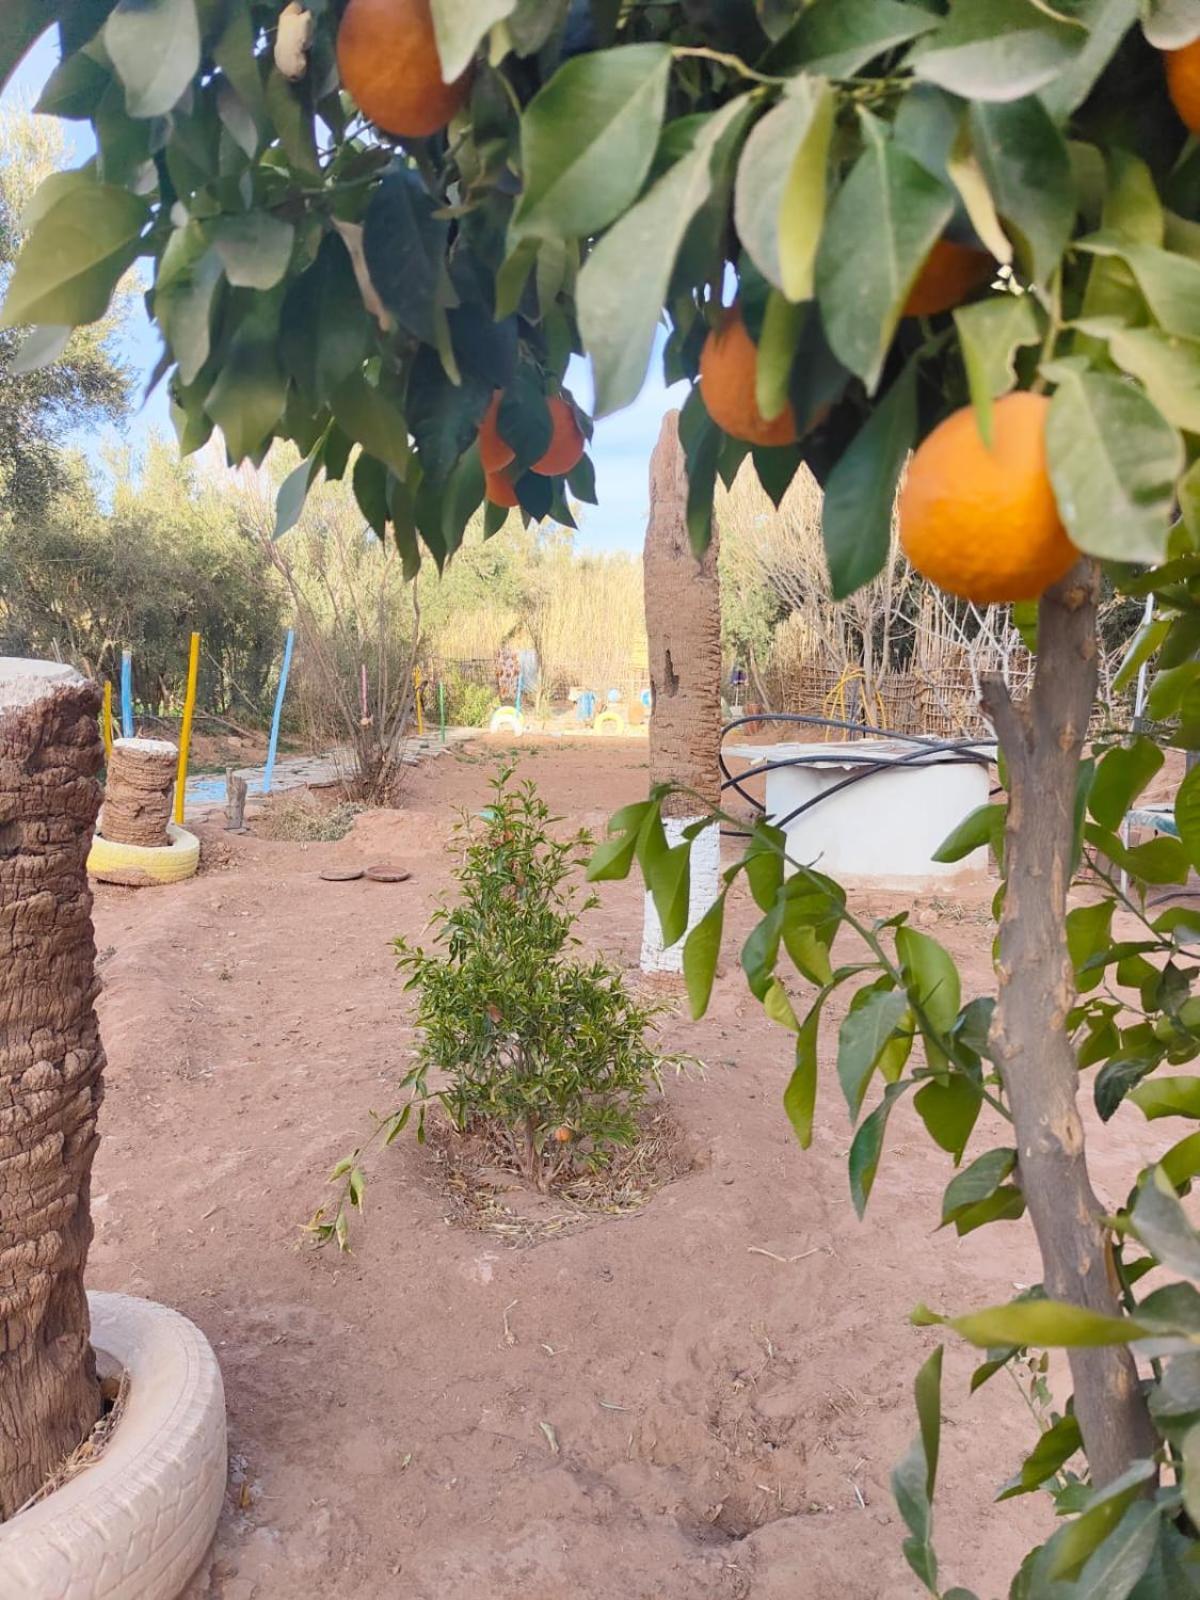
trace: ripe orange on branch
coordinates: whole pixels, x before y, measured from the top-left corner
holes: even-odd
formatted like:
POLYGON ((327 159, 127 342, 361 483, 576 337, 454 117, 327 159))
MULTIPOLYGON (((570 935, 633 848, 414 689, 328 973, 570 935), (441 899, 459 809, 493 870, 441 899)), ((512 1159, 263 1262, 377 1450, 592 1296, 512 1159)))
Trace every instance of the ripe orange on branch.
POLYGON ((910 290, 901 313, 906 316, 928 316, 952 309, 963 303, 973 291, 982 286, 990 277, 996 263, 988 251, 942 238, 935 242, 910 290))
POLYGON ((1200 132, 1200 39, 1181 47, 1164 53, 1168 92, 1173 104, 1181 119, 1192 133, 1200 132))
POLYGON ((560 394, 547 401, 553 429, 550 443, 543 455, 533 465, 532 470, 542 475, 553 476, 571 471, 581 458, 584 451, 584 439, 571 407, 560 394))
POLYGON ((424 137, 444 127, 465 101, 469 83, 469 73, 450 84, 443 82, 429 0, 349 0, 337 33, 337 60, 342 83, 365 116, 379 127, 399 137, 424 137))
POLYGON ((955 411, 929 434, 912 457, 899 502, 900 540, 916 571, 948 592, 979 604, 1035 599, 1067 573, 1079 555, 1062 526, 1046 462, 1045 427, 1049 401, 1045 396, 1017 391, 995 402, 990 450, 983 442, 972 406, 955 411))
POLYGON ((735 305, 724 312, 720 326, 708 333, 701 351, 699 366, 699 386, 708 415, 726 434, 752 444, 774 446, 792 444, 798 437, 795 415, 789 403, 775 419, 764 418, 755 399, 757 348, 750 336, 739 309, 735 305))
POLYGON ((501 470, 496 472, 485 472, 485 496, 492 504, 504 507, 516 507, 519 503, 513 483, 501 470))
POLYGON ((480 424, 478 435, 480 459, 486 474, 498 473, 515 459, 515 451, 499 433, 498 424, 498 412, 503 392, 496 390, 480 424))

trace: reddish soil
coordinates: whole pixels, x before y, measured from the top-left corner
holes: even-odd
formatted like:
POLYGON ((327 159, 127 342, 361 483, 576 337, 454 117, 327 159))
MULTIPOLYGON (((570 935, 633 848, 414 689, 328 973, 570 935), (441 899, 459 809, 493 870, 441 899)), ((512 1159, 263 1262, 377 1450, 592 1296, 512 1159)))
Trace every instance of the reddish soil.
MULTIPOLYGON (((935 1228, 949 1167, 903 1104, 896 1114, 866 1223, 855 1221, 844 1167, 850 1129, 833 1068, 837 1013, 826 1027, 815 1147, 800 1151, 781 1112, 789 1045, 749 997, 732 952, 703 1024, 670 1019, 664 1041, 705 1061, 706 1074, 669 1080, 665 1095, 697 1162, 638 1211, 524 1248, 451 1224, 432 1155, 407 1136, 371 1160, 367 1211, 349 1256, 309 1248, 298 1227, 328 1195, 324 1175, 368 1130, 368 1110, 390 1110, 415 1040, 389 942, 398 933, 419 934, 448 882, 447 841, 455 807, 480 807, 498 748, 483 740, 412 774, 403 811, 365 813, 338 844, 282 844, 202 826, 215 865, 181 887, 136 891, 99 887, 95 901, 109 1082, 96 1175, 91 1283, 163 1300, 191 1316, 210 1336, 226 1375, 232 1466, 228 1511, 190 1600, 482 1600, 826 1600, 904 1600, 921 1592, 906 1570, 888 1476, 915 1431, 910 1380, 937 1336, 906 1321, 916 1302, 961 1309, 1002 1300, 1040 1274, 1027 1223, 1001 1224, 961 1242, 935 1228), (381 860, 411 869, 404 885, 320 882, 321 866, 381 860)), ((967 1398, 973 1353, 949 1342, 937 1535, 944 1576, 993 1600, 1049 1518, 1039 1501, 990 1502, 1034 1439, 1030 1415, 1005 1376, 967 1398)), ((612 809, 645 793, 645 742, 532 743, 524 767, 563 816, 599 829, 612 809)), ((962 960, 970 993, 990 985, 985 884, 966 901, 917 903, 914 911, 962 960)), ((629 967, 637 962, 643 897, 631 882, 607 886, 586 938, 629 967)), ((1137 1112, 1121 1113, 1104 1134, 1096 1168, 1104 1200, 1118 1201, 1146 1141, 1137 1112)), ((972 1153, 1000 1139, 981 1126, 972 1153)), ((742 904, 733 934, 752 921, 742 904)))

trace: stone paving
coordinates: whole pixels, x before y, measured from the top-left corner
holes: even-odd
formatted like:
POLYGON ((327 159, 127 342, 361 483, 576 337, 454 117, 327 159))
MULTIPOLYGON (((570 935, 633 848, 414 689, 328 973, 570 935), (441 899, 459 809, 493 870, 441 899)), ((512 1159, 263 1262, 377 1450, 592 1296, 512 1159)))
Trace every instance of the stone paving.
MULTIPOLYGON (((319 787, 337 782, 352 765, 352 754, 347 747, 316 755, 278 758, 272 774, 272 793, 307 787, 319 787)), ((447 728, 444 742, 437 731, 405 739, 401 758, 404 764, 415 765, 440 755, 454 746, 479 736, 481 730, 473 728, 447 728)), ((224 774, 203 774, 189 778, 186 787, 185 812, 197 812, 226 804, 226 782, 224 774)), ((264 768, 260 766, 234 768, 235 775, 245 780, 249 797, 263 795, 264 768)))

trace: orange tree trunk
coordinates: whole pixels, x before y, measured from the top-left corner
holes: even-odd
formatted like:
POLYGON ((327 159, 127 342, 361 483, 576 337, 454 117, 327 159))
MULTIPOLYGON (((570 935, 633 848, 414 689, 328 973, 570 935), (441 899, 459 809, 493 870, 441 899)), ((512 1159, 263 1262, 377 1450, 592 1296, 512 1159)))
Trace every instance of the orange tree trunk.
POLYGON ((99 1400, 82 1272, 91 1235, 89 1192, 104 1061, 95 1014, 94 943, 86 860, 101 793, 96 779, 104 754, 97 726, 98 692, 72 670, 52 663, 0 661, 0 1495, 0 1518, 11 1516, 88 1431, 98 1415, 99 1400))

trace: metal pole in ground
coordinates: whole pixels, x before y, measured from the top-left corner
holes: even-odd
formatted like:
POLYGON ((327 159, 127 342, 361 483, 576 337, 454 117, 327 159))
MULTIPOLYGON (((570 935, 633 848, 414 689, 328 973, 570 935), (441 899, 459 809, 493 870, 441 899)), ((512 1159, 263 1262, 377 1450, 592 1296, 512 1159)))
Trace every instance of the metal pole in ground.
POLYGON ((281 714, 292 655, 294 638, 294 630, 289 628, 286 635, 283 657, 273 712, 269 740, 268 752, 264 771, 263 794, 270 792, 277 751, 281 714))

